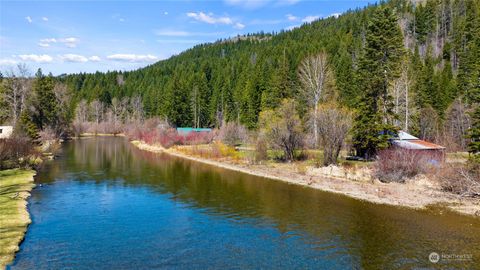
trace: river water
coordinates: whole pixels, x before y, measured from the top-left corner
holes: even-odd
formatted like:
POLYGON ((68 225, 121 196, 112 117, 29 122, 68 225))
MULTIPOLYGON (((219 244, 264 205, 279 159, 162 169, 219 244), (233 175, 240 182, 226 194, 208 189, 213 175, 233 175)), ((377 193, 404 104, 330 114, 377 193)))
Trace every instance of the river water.
POLYGON ((139 150, 121 138, 88 138, 65 143, 59 158, 46 164, 36 177, 37 186, 28 202, 32 221, 15 261, 8 269, 258 269, 408 269, 424 267, 433 268, 480 268, 480 220, 438 210, 420 211, 374 204, 312 189, 217 168, 160 154, 155 154, 139 150), (429 262, 429 256, 434 251, 442 257, 438 263, 429 262))

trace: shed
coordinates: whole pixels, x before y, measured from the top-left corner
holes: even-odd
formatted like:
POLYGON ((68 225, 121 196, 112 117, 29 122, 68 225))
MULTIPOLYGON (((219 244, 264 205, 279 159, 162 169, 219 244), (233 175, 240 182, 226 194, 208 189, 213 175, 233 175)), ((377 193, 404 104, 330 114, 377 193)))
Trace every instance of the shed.
POLYGON ((178 134, 180 135, 184 135, 185 136, 193 132, 210 132, 213 130, 210 128, 197 128, 185 127, 181 127, 176 129, 178 134))
POLYGON ((397 138, 392 139, 392 144, 397 147, 410 150, 419 151, 426 154, 439 161, 443 161, 445 156, 445 147, 440 145, 425 141, 403 131, 399 131, 397 138))
POLYGON ((0 139, 4 139, 8 138, 12 135, 13 131, 13 126, 0 126, 0 139))

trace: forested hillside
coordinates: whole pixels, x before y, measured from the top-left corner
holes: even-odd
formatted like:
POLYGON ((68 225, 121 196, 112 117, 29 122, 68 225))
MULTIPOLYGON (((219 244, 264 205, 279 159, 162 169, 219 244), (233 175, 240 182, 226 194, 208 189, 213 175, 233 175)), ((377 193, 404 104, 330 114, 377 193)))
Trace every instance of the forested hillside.
MULTIPOLYGON (((468 0, 437 0, 419 1, 393 0, 386 3, 347 12, 337 18, 331 17, 314 22, 289 31, 253 34, 246 38, 235 38, 197 46, 169 59, 135 71, 68 75, 61 78, 75 94, 75 100, 86 99, 88 103, 97 100, 109 105, 113 97, 142 96, 146 116, 165 116, 173 125, 209 127, 218 126, 224 121, 238 120, 250 128, 256 128, 261 110, 276 108, 284 98, 295 98, 302 121, 307 121, 308 101, 300 95, 299 67, 304 59, 324 51, 333 72, 332 87, 333 93, 322 95, 323 100, 335 96, 339 103, 354 110, 360 109, 359 104, 369 104, 365 99, 365 77, 369 76, 361 67, 365 62, 365 56, 368 52, 368 30, 373 14, 383 6, 388 6, 401 31, 385 33, 394 39, 398 38, 403 44, 402 52, 398 54, 397 64, 385 85, 388 95, 383 96, 392 104, 393 121, 397 126, 423 138, 448 143, 460 149, 466 149, 467 129, 479 123, 472 123, 467 111, 475 109, 474 104, 479 101, 480 45, 480 1, 468 0)), ((385 73, 392 67, 385 65, 385 73)))

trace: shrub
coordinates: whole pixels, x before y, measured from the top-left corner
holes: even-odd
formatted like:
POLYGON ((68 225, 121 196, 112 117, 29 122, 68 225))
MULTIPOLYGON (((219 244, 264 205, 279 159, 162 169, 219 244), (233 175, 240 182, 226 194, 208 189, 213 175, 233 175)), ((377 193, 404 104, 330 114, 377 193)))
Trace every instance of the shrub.
POLYGON ((266 141, 262 138, 258 138, 255 143, 255 157, 254 159, 256 163, 258 163, 260 162, 268 159, 268 152, 267 145, 266 141))
POLYGON ((29 162, 31 156, 37 156, 30 138, 17 136, 18 137, 14 137, 0 140, 0 169, 7 169, 21 167, 27 167, 30 165, 29 162))
POLYGON ((429 164, 433 157, 427 153, 419 151, 397 148, 387 149, 379 151, 374 170, 374 176, 383 182, 404 182, 406 178, 410 178, 420 174, 426 173, 429 167, 429 164))
POLYGON ((453 193, 458 194, 465 197, 480 197, 480 169, 476 166, 466 166, 458 165, 446 164, 439 169, 441 170, 437 170, 434 176, 439 182, 443 190, 449 192, 453 193))
POLYGON ((243 144, 248 138, 247 132, 246 128, 242 125, 236 122, 227 122, 222 125, 219 131, 219 134, 218 139, 224 143, 225 144, 232 146, 243 144))
POLYGON ((268 139, 268 144, 274 149, 278 149, 283 151, 283 158, 288 161, 291 161, 295 159, 295 154, 296 150, 302 149, 304 144, 304 135, 300 119, 297 113, 295 103, 293 100, 285 99, 277 109, 262 111, 259 117, 259 126, 261 126, 261 132, 266 136, 264 138, 268 139))

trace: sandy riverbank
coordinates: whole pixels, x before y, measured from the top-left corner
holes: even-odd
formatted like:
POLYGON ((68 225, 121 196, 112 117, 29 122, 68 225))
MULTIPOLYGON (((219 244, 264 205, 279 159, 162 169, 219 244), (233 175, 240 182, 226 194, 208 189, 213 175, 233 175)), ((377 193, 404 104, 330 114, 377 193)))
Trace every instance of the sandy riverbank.
POLYGON ((354 172, 335 166, 320 168, 310 167, 300 174, 293 164, 280 163, 261 165, 240 164, 226 160, 218 161, 186 154, 175 148, 166 149, 158 145, 151 145, 138 141, 131 141, 135 146, 143 150, 159 153, 166 153, 170 155, 240 172, 308 187, 330 192, 341 194, 354 198, 375 203, 414 208, 419 209, 433 208, 437 205, 440 212, 444 208, 463 214, 475 216, 480 216, 480 200, 462 197, 441 191, 440 187, 425 177, 417 177, 404 184, 396 183, 383 183, 370 179, 368 172, 362 171, 354 172))
POLYGON ((0 269, 4 269, 6 265, 12 262, 15 256, 15 252, 19 251, 19 245, 23 239, 28 226, 31 222, 27 207, 27 200, 34 186, 33 177, 36 171, 30 170, 25 170, 16 169, 0 171, 0 269))

